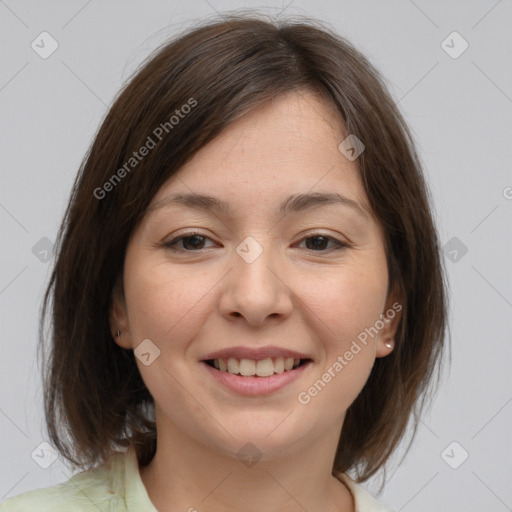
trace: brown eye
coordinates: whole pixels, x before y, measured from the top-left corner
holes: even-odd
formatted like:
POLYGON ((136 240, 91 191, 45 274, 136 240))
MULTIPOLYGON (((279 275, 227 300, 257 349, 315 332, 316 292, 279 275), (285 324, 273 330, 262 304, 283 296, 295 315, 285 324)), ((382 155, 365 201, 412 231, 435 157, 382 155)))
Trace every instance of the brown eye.
POLYGON ((172 251, 177 252, 192 252, 201 250, 205 248, 204 245, 206 240, 209 238, 197 233, 192 233, 175 238, 163 244, 164 247, 172 251))
POLYGON ((343 243, 331 237, 323 235, 315 235, 302 239, 306 244, 306 249, 316 252, 330 252, 333 250, 337 250, 348 247, 348 244, 343 243), (335 247, 328 248, 329 242, 335 247))

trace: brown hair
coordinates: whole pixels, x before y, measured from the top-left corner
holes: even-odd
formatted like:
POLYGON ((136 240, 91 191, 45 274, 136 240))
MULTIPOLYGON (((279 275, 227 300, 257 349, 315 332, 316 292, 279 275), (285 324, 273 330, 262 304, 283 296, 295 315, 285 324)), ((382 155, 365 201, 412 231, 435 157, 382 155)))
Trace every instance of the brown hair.
POLYGON ((43 323, 52 297, 52 328, 47 365, 43 372, 46 424, 51 442, 70 463, 88 469, 107 460, 114 450, 134 444, 142 467, 150 462, 156 450, 156 427, 153 414, 153 400, 140 375, 132 351, 124 350, 113 341, 109 321, 112 292, 122 273, 125 251, 130 237, 157 191, 187 160, 241 116, 285 92, 304 90, 320 92, 338 112, 348 134, 355 134, 367 146, 356 162, 373 212, 384 230, 390 288, 400 290, 403 308, 392 354, 377 360, 363 390, 347 411, 335 458, 333 473, 356 470, 358 481, 364 481, 381 468, 399 444, 413 416, 413 437, 443 351, 447 309, 444 271, 429 202, 430 197, 410 133, 378 71, 350 43, 316 20, 279 22, 261 16, 233 15, 225 19, 210 21, 162 45, 139 69, 114 101, 82 163, 56 240, 56 260, 43 303, 40 327, 40 347, 44 346, 43 323), (149 137, 157 144, 142 159, 131 160, 140 148, 149 145, 149 137))

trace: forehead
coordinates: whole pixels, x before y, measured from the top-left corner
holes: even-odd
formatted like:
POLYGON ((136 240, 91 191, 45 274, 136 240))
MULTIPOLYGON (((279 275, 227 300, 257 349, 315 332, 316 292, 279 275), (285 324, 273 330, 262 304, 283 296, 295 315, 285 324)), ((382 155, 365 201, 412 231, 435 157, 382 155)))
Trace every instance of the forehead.
POLYGON ((338 193, 370 210, 360 178, 356 161, 349 161, 337 148, 346 135, 342 122, 332 106, 326 100, 309 92, 291 92, 277 97, 265 105, 235 121, 215 139, 200 150, 175 174, 161 188, 151 202, 150 210, 172 193, 198 193, 218 196, 247 208, 273 203, 273 198, 283 199, 285 195, 324 192, 338 193))

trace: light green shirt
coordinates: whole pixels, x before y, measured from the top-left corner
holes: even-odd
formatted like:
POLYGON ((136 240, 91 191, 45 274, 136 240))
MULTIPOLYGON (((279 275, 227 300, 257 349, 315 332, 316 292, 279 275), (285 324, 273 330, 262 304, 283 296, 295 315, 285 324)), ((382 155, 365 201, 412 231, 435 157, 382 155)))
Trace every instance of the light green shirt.
MULTIPOLYGON (((51 487, 30 491, 11 498, 0 504, 0 512, 158 512, 150 500, 140 476, 136 453, 131 447, 126 453, 117 453, 111 459, 111 464, 102 466, 95 470, 84 471, 75 475, 66 482, 51 487)), ((354 498, 356 512, 393 512, 377 502, 371 494, 345 474, 339 476, 350 490, 354 498)))

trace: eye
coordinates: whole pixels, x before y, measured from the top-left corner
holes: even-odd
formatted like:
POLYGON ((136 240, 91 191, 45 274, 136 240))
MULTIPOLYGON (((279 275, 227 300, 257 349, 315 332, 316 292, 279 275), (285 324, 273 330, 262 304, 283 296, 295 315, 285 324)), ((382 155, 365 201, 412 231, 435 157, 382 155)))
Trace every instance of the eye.
MULTIPOLYGON (((209 238, 199 233, 188 233, 175 238, 163 244, 163 247, 174 252, 197 252, 208 248, 205 243, 209 238)), ((306 242, 306 249, 315 252, 330 252, 340 250, 349 247, 349 244, 340 241, 332 237, 321 234, 315 234, 301 240, 301 243, 306 242), (329 243, 332 246, 329 248, 329 243)))
POLYGON ((349 245, 334 238, 321 234, 315 234, 305 238, 300 242, 306 242, 306 249, 316 252, 330 252, 343 249, 349 247, 349 245), (334 246, 329 250, 326 246, 330 243, 334 246))
POLYGON ((163 244, 164 247, 174 252, 193 252, 205 249, 204 245, 205 241, 210 239, 198 233, 190 233, 175 238, 163 244))

